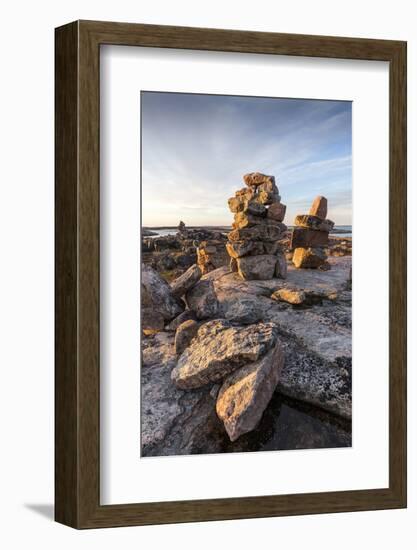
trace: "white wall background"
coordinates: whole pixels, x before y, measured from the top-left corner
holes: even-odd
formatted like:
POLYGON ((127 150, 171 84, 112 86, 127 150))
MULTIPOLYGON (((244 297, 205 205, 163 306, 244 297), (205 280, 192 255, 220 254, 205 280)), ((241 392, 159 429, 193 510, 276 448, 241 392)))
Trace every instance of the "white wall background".
MULTIPOLYGON (((344 550, 369 544, 381 550, 396 547, 406 549, 415 548, 417 507, 417 353, 415 333, 417 328, 417 297, 415 281, 417 274, 416 160, 417 138, 417 20, 413 1, 373 2, 369 0, 344 2, 299 0, 295 2, 275 0, 243 4, 242 0, 176 1, 77 0, 56 2, 9 1, 1 6, 2 30, 1 34, 0 135, 1 146, 0 177, 1 192, 0 209, 0 352, 3 377, 0 386, 0 515, 1 519, 0 544, 7 549, 34 547, 69 549, 98 547, 102 549, 147 547, 158 548, 168 544, 170 548, 225 548, 232 545, 247 548, 270 545, 344 550), (53 475, 53 227, 54 27, 79 18, 134 22, 396 39, 408 40, 409 156, 409 409, 409 506, 407 510, 150 527, 78 532, 52 522, 53 475)), ((374 233, 378 218, 370 205, 370 228, 374 233)))

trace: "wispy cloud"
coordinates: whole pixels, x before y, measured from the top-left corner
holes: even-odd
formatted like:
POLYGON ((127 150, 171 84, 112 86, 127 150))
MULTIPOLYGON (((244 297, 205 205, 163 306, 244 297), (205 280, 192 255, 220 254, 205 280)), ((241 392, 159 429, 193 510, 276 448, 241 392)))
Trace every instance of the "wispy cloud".
POLYGON ((338 224, 351 224, 351 104, 347 102, 215 96, 145 92, 141 94, 142 108, 142 169, 143 223, 150 226, 177 224, 180 218, 190 225, 205 224, 230 224, 232 217, 227 207, 227 198, 243 185, 242 175, 249 171, 262 171, 276 175, 283 201, 288 205, 286 221, 292 223, 294 216, 305 211, 316 194, 324 194, 329 200, 329 213, 338 224))

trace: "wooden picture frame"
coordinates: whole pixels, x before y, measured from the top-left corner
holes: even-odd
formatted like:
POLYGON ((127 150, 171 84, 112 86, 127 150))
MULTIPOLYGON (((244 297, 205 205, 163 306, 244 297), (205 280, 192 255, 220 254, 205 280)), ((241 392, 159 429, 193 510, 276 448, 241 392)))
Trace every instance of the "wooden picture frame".
POLYGON ((56 279, 55 462, 55 520, 75 528, 92 528, 309 514, 399 508, 406 507, 406 42, 394 41, 148 25, 85 21, 77 21, 56 29, 56 279), (100 505, 99 491, 100 483, 99 453, 100 435, 99 276, 99 64, 100 46, 106 44, 315 57, 388 61, 389 65, 390 98, 389 157, 390 250, 389 255, 389 488, 318 493, 116 505, 100 505))

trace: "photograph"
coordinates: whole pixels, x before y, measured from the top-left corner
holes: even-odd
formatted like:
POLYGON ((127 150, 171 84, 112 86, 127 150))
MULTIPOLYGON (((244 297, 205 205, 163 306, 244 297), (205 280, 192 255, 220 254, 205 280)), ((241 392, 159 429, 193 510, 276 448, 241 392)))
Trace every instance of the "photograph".
POLYGON ((141 347, 140 382, 140 457, 352 447, 352 102, 340 100, 219 95, 154 91, 140 91, 141 205, 140 248, 141 252, 140 295, 141 328, 138 343, 141 347))

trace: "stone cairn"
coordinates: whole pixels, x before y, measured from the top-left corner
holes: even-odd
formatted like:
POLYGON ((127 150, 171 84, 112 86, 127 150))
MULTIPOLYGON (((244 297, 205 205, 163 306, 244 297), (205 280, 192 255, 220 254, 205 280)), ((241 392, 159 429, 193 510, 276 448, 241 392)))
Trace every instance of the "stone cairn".
POLYGON ((333 221, 326 219, 327 213, 327 199, 322 196, 317 196, 313 202, 308 215, 297 215, 295 219, 295 226, 292 233, 290 247, 293 251, 292 262, 296 268, 321 268, 326 262, 327 256, 324 248, 328 246, 328 235, 334 225, 333 221))
POLYGON ((228 200, 229 207, 234 216, 234 221, 226 246, 227 251, 230 257, 230 267, 232 271, 237 272, 243 280, 267 280, 275 277, 286 278, 287 272, 287 263, 279 242, 287 228, 283 222, 286 210, 286 206, 280 202, 279 190, 276 185, 274 176, 269 176, 257 172, 244 175, 243 179, 246 187, 237 191, 234 196, 228 200))

